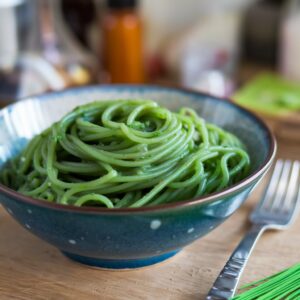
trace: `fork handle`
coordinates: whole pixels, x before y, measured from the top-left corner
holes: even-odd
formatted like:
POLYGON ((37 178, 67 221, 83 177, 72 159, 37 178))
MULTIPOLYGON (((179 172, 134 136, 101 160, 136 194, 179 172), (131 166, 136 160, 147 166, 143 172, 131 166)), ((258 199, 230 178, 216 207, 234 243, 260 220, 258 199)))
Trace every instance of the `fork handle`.
POLYGON ((242 273, 247 263, 253 249, 256 243, 261 235, 265 230, 268 226, 261 224, 254 224, 237 247, 226 264, 214 283, 205 300, 226 300, 231 299, 234 295, 237 288, 238 283, 242 273))

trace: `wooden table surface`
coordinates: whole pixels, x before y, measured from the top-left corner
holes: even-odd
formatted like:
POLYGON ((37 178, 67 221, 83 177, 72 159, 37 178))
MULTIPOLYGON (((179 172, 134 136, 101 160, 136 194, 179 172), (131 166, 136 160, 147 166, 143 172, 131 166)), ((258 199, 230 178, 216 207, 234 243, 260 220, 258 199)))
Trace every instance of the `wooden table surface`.
MULTIPOLYGON (((47 300, 82 299, 86 300, 99 299, 111 300, 126 299, 161 299, 184 300, 203 299, 220 270, 248 227, 247 216, 260 195, 263 183, 253 194, 247 203, 223 224, 210 234, 187 247, 179 254, 165 263, 140 270, 128 271, 106 271, 93 269, 71 262, 53 247, 40 240, 19 226, 4 210, 0 208, 0 300, 13 299, 47 300)), ((300 261, 300 217, 292 228, 286 231, 278 232, 268 232, 263 235, 254 251, 241 281, 242 284, 271 274, 300 261)), ((296 159, 300 159, 300 145, 293 145, 285 141, 279 143, 279 156, 296 159)))

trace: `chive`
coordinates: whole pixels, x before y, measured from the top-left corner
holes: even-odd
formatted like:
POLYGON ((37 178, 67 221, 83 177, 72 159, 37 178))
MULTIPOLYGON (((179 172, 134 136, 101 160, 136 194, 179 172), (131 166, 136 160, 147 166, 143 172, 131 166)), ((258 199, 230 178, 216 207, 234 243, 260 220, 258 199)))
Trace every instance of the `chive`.
POLYGON ((231 299, 234 300, 300 300, 300 263, 293 266, 278 273, 259 280, 243 286, 239 290, 241 293, 231 299))

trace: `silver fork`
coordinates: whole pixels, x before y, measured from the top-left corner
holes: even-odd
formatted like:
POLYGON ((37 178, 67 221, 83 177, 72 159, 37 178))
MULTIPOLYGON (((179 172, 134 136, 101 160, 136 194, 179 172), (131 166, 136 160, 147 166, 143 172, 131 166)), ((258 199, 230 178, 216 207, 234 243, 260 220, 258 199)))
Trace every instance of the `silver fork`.
POLYGON ((207 295, 206 300, 227 300, 234 296, 239 280, 254 247, 259 238, 265 230, 272 229, 285 229, 294 221, 300 206, 300 161, 278 160, 275 165, 271 178, 262 198, 250 216, 250 221, 253 223, 251 228, 237 247, 214 283, 212 288, 207 295))

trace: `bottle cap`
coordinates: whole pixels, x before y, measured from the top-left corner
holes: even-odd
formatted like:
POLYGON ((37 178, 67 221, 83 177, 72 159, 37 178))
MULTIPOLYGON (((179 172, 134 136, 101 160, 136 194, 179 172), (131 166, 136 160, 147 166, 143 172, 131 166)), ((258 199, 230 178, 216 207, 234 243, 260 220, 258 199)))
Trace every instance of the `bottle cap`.
POLYGON ((118 9, 127 8, 133 8, 137 6, 137 0, 107 0, 107 6, 110 8, 118 9))

